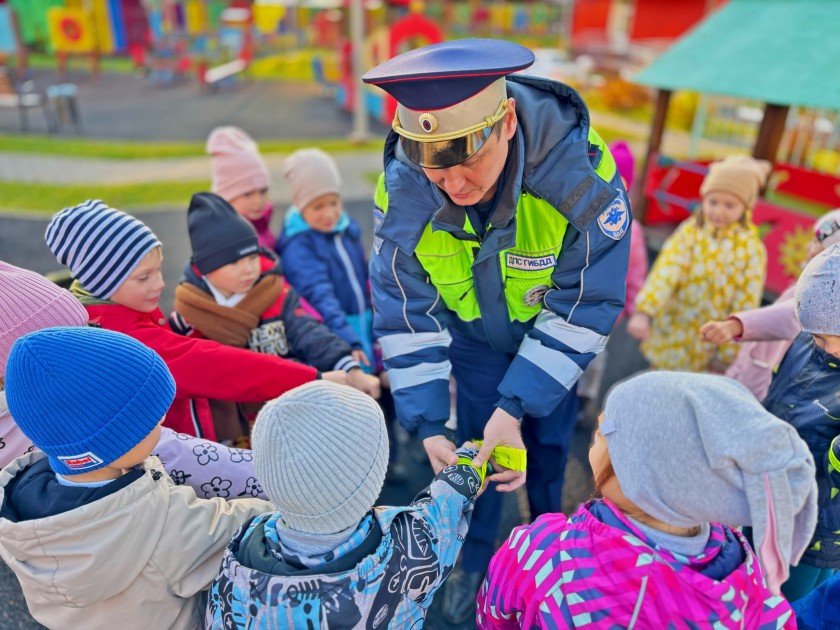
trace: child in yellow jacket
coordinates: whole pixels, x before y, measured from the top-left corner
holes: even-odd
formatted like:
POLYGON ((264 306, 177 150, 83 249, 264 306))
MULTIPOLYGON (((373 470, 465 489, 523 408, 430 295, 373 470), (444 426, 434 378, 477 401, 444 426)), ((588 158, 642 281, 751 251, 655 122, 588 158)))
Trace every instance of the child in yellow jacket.
POLYGON ((737 344, 725 344, 718 347, 702 338, 700 328, 706 321, 724 319, 729 313, 759 307, 762 295, 766 270, 766 250, 751 219, 750 211, 771 169, 769 162, 743 157, 731 157, 712 164, 701 186, 702 207, 694 216, 684 221, 665 243, 636 299, 636 312, 628 321, 627 332, 640 341, 643 354, 655 369, 701 371, 723 367, 733 361, 738 351, 737 344))

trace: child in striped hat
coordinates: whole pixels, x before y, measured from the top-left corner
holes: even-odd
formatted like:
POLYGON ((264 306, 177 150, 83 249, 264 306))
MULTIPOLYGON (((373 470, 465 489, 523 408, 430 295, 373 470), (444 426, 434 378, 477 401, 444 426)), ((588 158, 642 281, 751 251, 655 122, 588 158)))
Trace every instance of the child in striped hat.
POLYGON ((159 307, 160 296, 164 286, 161 270, 163 256, 161 243, 148 227, 136 218, 108 206, 100 200, 88 200, 76 206, 64 209, 52 218, 46 232, 46 242, 60 263, 68 265, 76 280, 70 289, 87 310, 91 321, 105 328, 122 332, 139 340, 161 355, 175 378, 178 390, 164 424, 176 431, 210 439, 216 436, 208 398, 242 402, 265 402, 296 386, 320 378, 346 383, 346 373, 338 371, 320 373, 314 368, 277 357, 226 346, 210 340, 187 338, 173 332, 159 307))

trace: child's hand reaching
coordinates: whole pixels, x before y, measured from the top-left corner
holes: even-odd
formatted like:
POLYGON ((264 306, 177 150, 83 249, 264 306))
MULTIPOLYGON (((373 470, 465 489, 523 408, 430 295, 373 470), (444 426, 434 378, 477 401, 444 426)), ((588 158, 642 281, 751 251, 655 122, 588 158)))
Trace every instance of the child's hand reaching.
POLYGON ((324 380, 343 385, 348 385, 348 374, 341 370, 336 371, 323 372, 320 377, 324 380))
POLYGON ((370 367, 370 362, 363 349, 357 349, 352 351, 351 355, 356 362, 361 364, 366 367, 370 367))
POLYGON ((626 328, 627 334, 640 341, 647 341, 650 334, 650 316, 644 313, 636 312, 628 320, 626 328))
POLYGON ((718 345, 730 342, 737 337, 743 336, 743 324, 736 318, 731 318, 724 321, 714 321, 708 322, 701 327, 700 332, 704 341, 718 345))
MULTIPOLYGON (((472 466, 472 461, 478 454, 480 449, 479 445, 469 441, 465 441, 460 447, 455 450, 455 454, 459 457, 458 463, 472 466)), ((481 487, 477 493, 476 498, 482 494, 489 484, 489 481, 486 476, 486 465, 480 468, 476 468, 481 479, 481 487)))
POLYGON ((381 394, 380 382, 378 376, 369 375, 359 368, 356 368, 347 373, 347 384, 368 395, 375 399, 379 399, 381 394))

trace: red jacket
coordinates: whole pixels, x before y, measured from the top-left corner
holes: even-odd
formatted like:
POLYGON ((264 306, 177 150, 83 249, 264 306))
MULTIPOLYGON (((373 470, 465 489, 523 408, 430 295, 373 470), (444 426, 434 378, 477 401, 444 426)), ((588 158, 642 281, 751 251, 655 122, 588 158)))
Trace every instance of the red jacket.
POLYGON ((164 359, 176 382, 176 396, 163 424, 176 431, 215 440, 215 431, 207 397, 236 402, 263 402, 275 398, 286 391, 316 379, 317 369, 277 357, 225 346, 214 341, 181 336, 172 331, 162 312, 158 308, 149 313, 142 313, 117 304, 100 304, 85 305, 91 322, 105 328, 126 334, 140 341, 155 351, 164 359))

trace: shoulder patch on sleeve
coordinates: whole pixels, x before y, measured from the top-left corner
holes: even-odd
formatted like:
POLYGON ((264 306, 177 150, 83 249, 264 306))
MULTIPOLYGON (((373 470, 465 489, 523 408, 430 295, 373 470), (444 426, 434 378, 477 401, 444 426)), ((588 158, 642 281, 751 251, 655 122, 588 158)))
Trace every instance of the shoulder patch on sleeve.
POLYGON ((598 226, 605 235, 614 240, 620 240, 628 230, 630 222, 628 209, 625 201, 623 195, 619 194, 606 210, 599 215, 597 219, 598 226))

